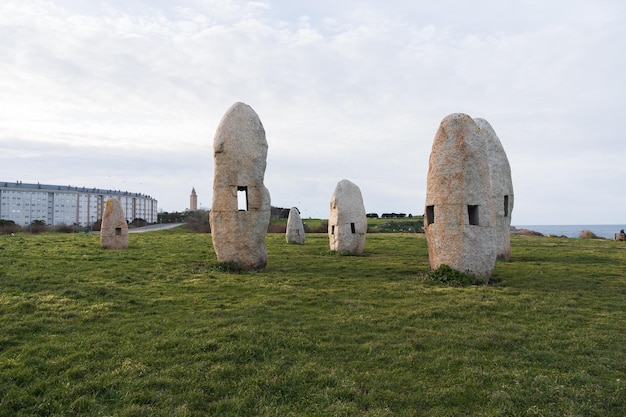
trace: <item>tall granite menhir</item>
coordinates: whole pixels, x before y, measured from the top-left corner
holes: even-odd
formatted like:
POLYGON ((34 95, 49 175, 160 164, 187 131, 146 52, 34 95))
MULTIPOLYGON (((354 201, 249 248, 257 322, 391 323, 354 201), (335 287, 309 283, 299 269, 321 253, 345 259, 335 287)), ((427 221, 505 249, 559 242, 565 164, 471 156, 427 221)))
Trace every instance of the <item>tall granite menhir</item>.
POLYGON ((363 202, 362 195, 358 186, 345 178, 338 183, 333 193, 330 204, 330 212, 328 224, 328 230, 330 249, 337 252, 347 252, 351 254, 361 254, 364 248, 367 230, 367 220, 365 208, 363 202))
POLYGON ((212 207, 210 213, 210 222, 213 246, 219 262, 231 262, 243 268, 257 270, 264 268, 267 263, 267 251, 265 243, 265 236, 270 221, 271 207, 270 195, 263 183, 265 171, 268 145, 266 140, 264 127, 255 111, 249 106, 238 101, 229 108, 218 125, 214 140, 214 175, 212 207))
POLYGON ((129 245, 129 236, 128 227, 120 201, 114 198, 106 201, 101 224, 100 236, 101 246, 106 249, 127 249, 129 245))
POLYGON ((444 264, 462 272, 468 272, 484 278, 490 277, 496 262, 495 227, 495 220, 490 178, 490 169, 486 142, 477 123, 468 115, 458 113, 446 116, 441 123, 435 136, 429 162, 425 214, 425 230, 431 267, 435 269, 444 264))

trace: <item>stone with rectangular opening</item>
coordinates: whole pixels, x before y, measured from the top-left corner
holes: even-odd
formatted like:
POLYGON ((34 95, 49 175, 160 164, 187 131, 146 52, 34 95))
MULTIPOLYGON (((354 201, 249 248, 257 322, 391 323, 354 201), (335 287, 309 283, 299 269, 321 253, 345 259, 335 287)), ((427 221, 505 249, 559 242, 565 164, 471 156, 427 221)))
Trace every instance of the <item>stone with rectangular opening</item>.
POLYGON ((351 224, 351 233, 354 234, 356 233, 355 223, 351 223, 350 226, 351 224))
POLYGON ((434 205, 430 205, 426 207, 426 224, 429 225, 434 223, 435 219, 434 209, 434 205))
POLYGON ((510 196, 506 195, 504 197, 504 217, 508 217, 509 213, 509 197, 510 196))
POLYGON ((335 225, 332 225, 331 228, 331 235, 334 235, 335 229, 335 225))
POLYGON ((468 214, 469 224, 472 225, 479 225, 479 206, 477 205, 468 205, 468 214))
POLYGON ((238 210, 241 211, 248 211, 248 202, 247 187, 245 186, 238 186, 237 189, 237 198, 238 210))
POLYGON ((122 228, 115 228, 115 235, 117 236, 121 236, 122 234, 122 228))

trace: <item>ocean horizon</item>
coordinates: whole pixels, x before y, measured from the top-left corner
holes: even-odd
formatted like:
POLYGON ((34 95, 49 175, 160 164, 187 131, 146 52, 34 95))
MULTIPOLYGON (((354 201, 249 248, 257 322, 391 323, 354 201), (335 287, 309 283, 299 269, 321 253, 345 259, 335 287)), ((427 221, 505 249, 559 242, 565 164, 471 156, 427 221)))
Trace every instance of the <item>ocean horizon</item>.
POLYGON ((599 237, 610 239, 614 239, 614 235, 624 229, 626 229, 626 224, 616 224, 612 225, 513 225, 518 229, 526 229, 538 232, 544 235, 565 236, 569 238, 578 238, 583 230, 589 230, 599 237))

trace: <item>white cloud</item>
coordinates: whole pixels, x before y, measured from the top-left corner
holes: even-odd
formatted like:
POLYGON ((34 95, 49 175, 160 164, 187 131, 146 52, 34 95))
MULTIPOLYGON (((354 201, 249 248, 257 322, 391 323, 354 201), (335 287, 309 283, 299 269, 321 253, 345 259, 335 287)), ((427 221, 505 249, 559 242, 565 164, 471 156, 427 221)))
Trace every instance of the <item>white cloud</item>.
MULTIPOLYGON (((626 39, 621 23, 626 14, 620 1, 549 3, 528 0, 511 5, 487 0, 476 3, 434 2, 237 1, 185 0, 174 5, 161 1, 116 2, 100 6, 68 1, 6 1, 0 4, 0 127, 0 150, 27 156, 34 166, 44 166, 35 181, 66 183, 67 165, 85 153, 100 154, 102 158, 81 166, 80 185, 107 188, 107 162, 119 149, 135 172, 120 164, 114 165, 129 178, 140 178, 167 211, 186 208, 190 188, 195 186, 205 207, 210 205, 213 134, 222 115, 234 101, 245 101, 257 111, 266 129, 270 148, 267 179, 274 204, 290 207, 295 199, 302 212, 324 217, 333 187, 344 177, 360 185, 369 211, 421 212, 430 147, 439 122, 447 113, 462 112, 491 121, 510 157, 516 190, 515 223, 601 223, 621 221, 622 216, 603 195, 621 195, 624 170, 604 170, 625 152, 619 127, 626 94, 623 81, 626 39), (590 187, 598 220, 589 219, 589 203, 575 195, 576 184, 587 181, 585 172, 592 172, 601 187, 590 187), (34 143, 66 154, 55 158, 33 155, 34 143), (557 207, 570 201, 573 208, 564 215, 557 207)), ((3 158, 3 172, 23 171, 23 166, 3 158)))

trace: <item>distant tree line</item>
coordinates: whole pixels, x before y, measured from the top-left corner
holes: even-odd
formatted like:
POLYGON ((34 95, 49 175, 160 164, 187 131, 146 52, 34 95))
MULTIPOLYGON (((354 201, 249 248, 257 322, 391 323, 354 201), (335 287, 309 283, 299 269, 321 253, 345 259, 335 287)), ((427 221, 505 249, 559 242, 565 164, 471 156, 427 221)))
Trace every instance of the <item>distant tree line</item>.
MULTIPOLYGON (((36 234, 53 231, 53 232, 66 233, 75 233, 93 231, 100 231, 101 227, 101 219, 89 224, 89 227, 81 227, 78 223, 70 224, 60 224, 53 226, 46 224, 45 220, 33 220, 30 224, 22 226, 17 225, 13 220, 0 219, 0 234, 12 234, 21 232, 23 233, 36 234)), ((145 226, 149 223, 142 218, 138 218, 129 223, 129 227, 141 227, 145 226)))
MULTIPOLYGON (((407 217, 407 213, 383 213, 380 217, 381 218, 385 219, 406 218, 411 218, 414 216, 413 215, 409 213, 407 217)), ((368 213, 367 212, 366 217, 371 218, 379 218, 379 216, 377 213, 368 213)))

